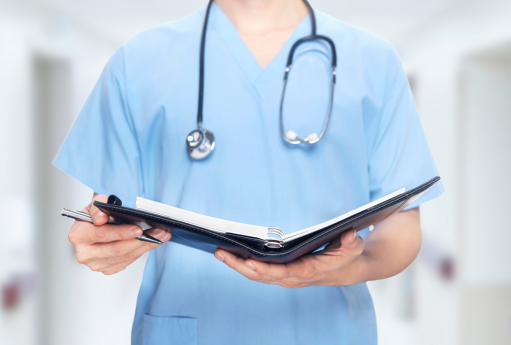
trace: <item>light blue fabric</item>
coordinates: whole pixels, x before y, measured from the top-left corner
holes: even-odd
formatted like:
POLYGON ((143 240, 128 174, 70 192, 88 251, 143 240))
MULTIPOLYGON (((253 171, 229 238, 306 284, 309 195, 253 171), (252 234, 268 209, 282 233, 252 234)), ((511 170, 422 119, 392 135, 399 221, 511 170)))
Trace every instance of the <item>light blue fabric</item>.
MULTIPOLYGON (((54 164, 98 193, 118 195, 127 206, 134 206, 136 195, 207 215, 250 224, 280 227, 289 233, 328 220, 403 187, 412 188, 438 175, 400 60, 391 45, 370 33, 350 26, 317 11, 318 32, 334 39, 338 54, 337 83, 331 124, 323 140, 315 146, 291 147, 281 139, 278 111, 286 59, 292 43, 311 32, 309 18, 304 20, 268 67, 262 70, 224 13, 213 4, 207 36, 205 74, 204 126, 215 134, 218 148, 204 161, 192 161, 185 151, 185 137, 196 125, 200 33, 205 12, 204 8, 181 20, 142 32, 121 46, 110 60, 56 157, 54 164)), ((150 253, 139 295, 132 336, 133 344, 373 344, 377 341, 374 309, 366 284, 343 287, 314 287, 290 289, 250 281, 218 261, 210 254, 172 243, 167 243, 150 253)), ((298 50, 290 78, 285 107, 286 130, 292 129, 302 137, 321 130, 329 101, 330 52, 323 43, 309 43, 298 50)), ((440 195, 444 188, 439 183, 414 203, 413 207, 440 195)))

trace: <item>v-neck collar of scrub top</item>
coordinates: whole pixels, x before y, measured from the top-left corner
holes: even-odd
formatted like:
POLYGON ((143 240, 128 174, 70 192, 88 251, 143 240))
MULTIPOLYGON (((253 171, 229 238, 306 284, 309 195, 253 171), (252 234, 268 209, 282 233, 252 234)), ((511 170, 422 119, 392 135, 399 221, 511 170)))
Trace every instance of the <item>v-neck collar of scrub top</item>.
MULTIPOLYGON (((252 53, 237 31, 234 25, 218 5, 213 2, 210 14, 208 25, 214 28, 242 70, 254 86, 261 100, 264 100, 264 96, 274 83, 283 77, 289 52, 293 44, 298 40, 303 37, 309 36, 311 32, 310 15, 303 19, 271 62, 270 62, 264 70, 257 61, 252 53)), ((315 11, 317 26, 318 29, 326 18, 322 13, 315 11)), ((206 37, 206 47, 207 45, 207 35, 206 37)))

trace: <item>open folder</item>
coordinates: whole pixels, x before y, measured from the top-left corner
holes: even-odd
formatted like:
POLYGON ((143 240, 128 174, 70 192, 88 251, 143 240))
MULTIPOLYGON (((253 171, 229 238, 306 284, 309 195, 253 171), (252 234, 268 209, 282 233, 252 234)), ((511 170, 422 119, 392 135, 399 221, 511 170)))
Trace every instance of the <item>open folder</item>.
POLYGON ((435 177, 429 181, 407 192, 404 188, 333 219, 305 229, 286 234, 286 229, 251 225, 210 217, 142 198, 137 198, 136 209, 123 206, 121 201, 114 196, 110 197, 107 203, 95 201, 94 205, 110 216, 114 218, 115 223, 129 223, 141 226, 143 230, 158 228, 172 233, 171 241, 191 247, 213 253, 219 247, 240 256, 266 262, 285 263, 296 259, 301 256, 313 252, 350 229, 361 230, 377 223, 408 206, 432 186, 439 181, 441 177, 435 177))

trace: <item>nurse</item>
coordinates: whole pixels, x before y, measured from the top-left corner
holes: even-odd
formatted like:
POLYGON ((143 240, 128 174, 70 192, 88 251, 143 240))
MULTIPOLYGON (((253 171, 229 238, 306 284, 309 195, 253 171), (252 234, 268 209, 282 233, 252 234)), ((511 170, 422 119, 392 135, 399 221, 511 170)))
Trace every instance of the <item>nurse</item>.
MULTIPOLYGON (((284 132, 280 125, 280 104, 288 55, 294 42, 311 34, 312 23, 307 4, 301 0, 216 0, 211 5, 205 35, 202 116, 201 127, 214 132, 216 148, 205 158, 197 161, 186 152, 188 134, 197 127, 200 49, 206 6, 186 18, 144 31, 123 44, 112 56, 74 124, 53 164, 94 190, 93 200, 106 201, 106 195, 116 194, 131 208, 139 196, 210 216, 257 225, 271 224, 286 229, 299 229, 318 224, 404 187, 411 188, 438 175, 399 57, 390 44, 368 32, 346 24, 318 11, 314 11, 317 34, 330 37, 337 51, 336 83, 331 103, 332 50, 328 42, 315 40, 301 44, 294 53, 283 106, 284 132), (304 139, 311 133, 321 133, 331 104, 332 111, 328 129, 317 144, 291 145, 283 136, 289 129, 304 139)), ((96 271, 111 275, 122 270, 150 250, 138 299, 132 334, 132 344, 377 344, 375 312, 365 281, 388 278, 402 271, 416 258, 422 244, 418 205, 441 195, 443 187, 438 183, 406 210, 364 231, 345 233, 322 250, 285 265, 244 260, 220 249, 213 255, 168 241, 171 235, 155 229, 148 233, 166 242, 159 246, 135 240, 142 230, 134 225, 107 225, 107 216, 90 204, 83 209, 91 215, 95 224, 75 221, 69 233, 78 261, 96 271)))

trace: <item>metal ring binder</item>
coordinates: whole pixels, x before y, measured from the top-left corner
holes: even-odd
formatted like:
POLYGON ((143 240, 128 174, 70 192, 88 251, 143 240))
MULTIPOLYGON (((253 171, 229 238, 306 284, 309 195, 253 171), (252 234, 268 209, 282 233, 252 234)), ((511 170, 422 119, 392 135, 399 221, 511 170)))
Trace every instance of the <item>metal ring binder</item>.
POLYGON ((285 232, 279 228, 275 227, 269 227, 268 230, 268 235, 274 235, 278 236, 278 239, 272 239, 266 240, 264 244, 267 248, 274 249, 279 249, 283 247, 283 243, 282 239, 285 235, 285 232))
POLYGON ((285 236, 285 232, 279 228, 275 227, 269 227, 268 230, 268 235, 272 234, 276 235, 281 239, 285 236))

